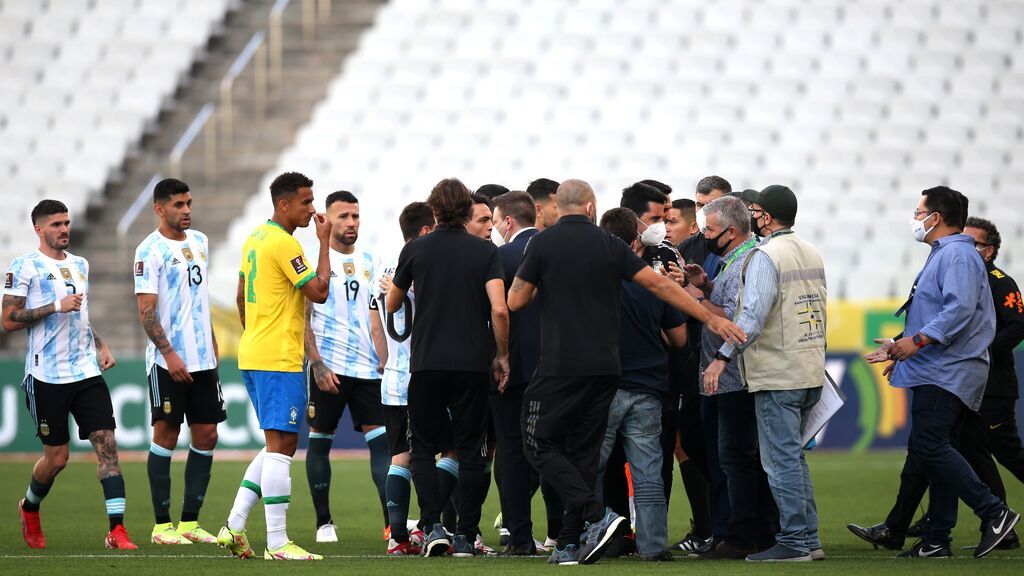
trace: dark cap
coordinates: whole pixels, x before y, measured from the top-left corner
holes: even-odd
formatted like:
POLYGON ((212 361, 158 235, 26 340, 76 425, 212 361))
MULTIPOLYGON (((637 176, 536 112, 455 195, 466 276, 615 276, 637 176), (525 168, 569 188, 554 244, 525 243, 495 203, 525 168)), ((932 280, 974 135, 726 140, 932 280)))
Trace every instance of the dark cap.
POLYGON ((746 189, 739 193, 739 198, 743 201, 749 205, 758 202, 760 194, 757 190, 751 189, 746 189))
POLYGON ((776 218, 788 222, 794 222, 797 212, 797 200, 795 195, 788 187, 780 185, 770 185, 762 190, 759 194, 756 201, 764 211, 776 218))

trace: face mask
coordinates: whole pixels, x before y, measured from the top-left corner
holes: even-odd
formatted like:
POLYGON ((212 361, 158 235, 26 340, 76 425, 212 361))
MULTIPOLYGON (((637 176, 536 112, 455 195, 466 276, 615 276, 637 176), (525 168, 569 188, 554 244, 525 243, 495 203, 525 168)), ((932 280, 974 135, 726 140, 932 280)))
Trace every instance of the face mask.
POLYGON ((667 232, 665 222, 660 222, 648 226, 641 235, 641 241, 646 246, 659 246, 664 241, 667 232))
POLYGON ((700 210, 696 211, 695 216, 695 220, 697 224, 698 228, 701 233, 704 233, 706 229, 706 215, 703 206, 700 210))
POLYGON ((502 234, 499 229, 500 224, 492 228, 490 235, 491 240, 495 245, 499 247, 504 246, 506 242, 502 234))
POLYGON ((750 227, 752 232, 758 237, 763 237, 762 233, 761 233, 759 224, 758 223, 759 218, 751 217, 750 220, 750 227))
POLYGON ((706 250, 711 253, 717 256, 721 256, 726 253, 728 245, 724 246, 720 246, 718 242, 723 236, 727 229, 726 229, 713 238, 705 236, 704 241, 706 250))
POLYGON ((926 229, 925 222, 935 213, 933 212, 924 219, 922 220, 912 219, 910 222, 910 230, 915 240, 924 243, 926 236, 936 227, 934 226, 926 229))

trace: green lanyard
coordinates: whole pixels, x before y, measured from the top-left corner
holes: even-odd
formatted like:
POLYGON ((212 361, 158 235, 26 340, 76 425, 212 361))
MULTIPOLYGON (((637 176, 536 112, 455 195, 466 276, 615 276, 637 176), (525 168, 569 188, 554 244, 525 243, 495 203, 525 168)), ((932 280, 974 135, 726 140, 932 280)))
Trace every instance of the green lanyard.
POLYGON ((734 261, 754 247, 757 242, 757 238, 752 238, 742 244, 737 249, 725 262, 722 268, 723 271, 729 267, 734 261))

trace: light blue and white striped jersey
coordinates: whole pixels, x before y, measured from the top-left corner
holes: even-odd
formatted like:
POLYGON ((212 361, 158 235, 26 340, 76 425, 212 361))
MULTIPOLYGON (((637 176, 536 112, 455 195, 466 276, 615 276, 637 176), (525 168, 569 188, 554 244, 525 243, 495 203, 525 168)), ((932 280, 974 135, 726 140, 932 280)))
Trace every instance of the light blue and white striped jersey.
POLYGON ((371 282, 377 271, 378 263, 372 254, 357 249, 350 256, 331 249, 330 253, 331 263, 331 278, 328 299, 322 304, 313 304, 311 325, 317 347, 323 361, 336 374, 358 379, 375 379, 380 378, 377 368, 380 362, 373 346, 370 329, 371 282))
POLYGON ((382 380, 381 389, 382 404, 390 406, 405 406, 408 402, 408 389, 410 377, 411 333, 414 302, 414 292, 412 288, 408 291, 406 301, 396 314, 388 314, 379 285, 380 280, 385 274, 393 277, 397 266, 397 256, 388 267, 382 268, 373 282, 373 295, 379 302, 378 310, 384 327, 388 350, 388 358, 382 380))
MULTIPOLYGON (((88 297, 85 296, 80 311, 54 313, 27 328, 28 350, 26 361, 26 374, 40 381, 53 384, 64 384, 82 381, 100 375, 92 330, 88 316, 88 297)), ((85 259, 66 252, 64 261, 51 259, 37 250, 17 258, 11 264, 5 277, 5 295, 26 297, 25 309, 33 309, 53 303, 70 294, 87 294, 89 266, 85 259)))
MULTIPOLYGON (((145 238, 136 249, 134 269, 135 294, 158 294, 157 311, 160 323, 169 342, 191 373, 216 368, 217 362, 213 344, 213 333, 208 288, 208 239, 202 232, 185 230, 185 241, 169 240, 157 230, 145 238)), ((155 363, 166 370, 166 361, 151 340, 147 340, 146 359, 148 372, 155 363)))

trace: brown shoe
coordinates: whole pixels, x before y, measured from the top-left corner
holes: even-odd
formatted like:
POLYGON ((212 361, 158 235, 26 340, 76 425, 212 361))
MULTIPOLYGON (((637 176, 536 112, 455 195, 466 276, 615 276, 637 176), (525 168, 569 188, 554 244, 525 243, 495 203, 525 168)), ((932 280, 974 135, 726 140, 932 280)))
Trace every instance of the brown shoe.
POLYGON ((757 549, 736 547, 727 541, 723 541, 713 550, 705 554, 697 555, 696 558, 703 560, 744 560, 750 554, 756 553, 757 549))

